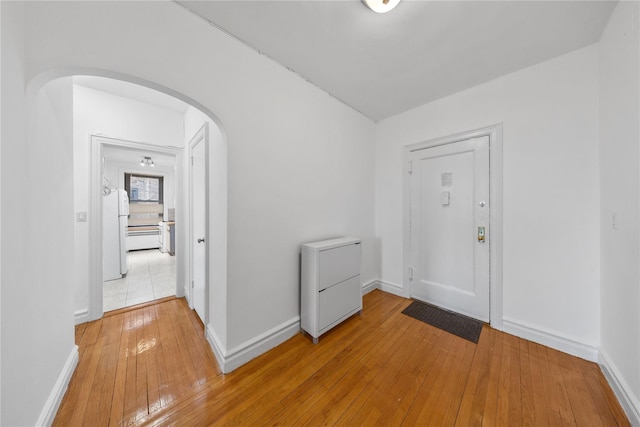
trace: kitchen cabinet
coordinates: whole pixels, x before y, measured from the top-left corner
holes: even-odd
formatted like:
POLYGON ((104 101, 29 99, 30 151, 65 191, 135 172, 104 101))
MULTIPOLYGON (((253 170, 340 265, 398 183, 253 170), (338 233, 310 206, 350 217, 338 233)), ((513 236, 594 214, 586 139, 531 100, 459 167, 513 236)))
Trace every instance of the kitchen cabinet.
POLYGON ((361 267, 361 240, 347 237, 311 243, 302 245, 301 294, 301 328, 312 336, 314 344, 318 342, 318 337, 354 314, 361 312, 362 308, 361 267))

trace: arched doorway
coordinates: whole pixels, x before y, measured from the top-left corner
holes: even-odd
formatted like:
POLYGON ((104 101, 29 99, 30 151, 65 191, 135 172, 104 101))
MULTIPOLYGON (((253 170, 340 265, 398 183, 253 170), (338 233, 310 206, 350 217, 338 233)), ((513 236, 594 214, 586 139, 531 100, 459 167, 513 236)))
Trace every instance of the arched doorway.
MULTIPOLYGON (((208 152, 207 165, 215 170, 211 175, 216 177, 215 181, 208 182, 207 194, 212 196, 207 203, 217 205, 206 218, 210 223, 206 240, 208 247, 205 265, 215 264, 218 268, 205 280, 211 292, 206 293, 206 314, 216 293, 225 294, 226 286, 226 138, 219 120, 205 107, 194 100, 168 88, 138 78, 109 71, 77 68, 51 70, 34 78, 29 88, 35 92, 57 78, 72 78, 79 75, 107 78, 153 90, 180 100, 199 112, 202 123, 206 122, 211 130, 211 148, 208 152)), ((76 265, 77 286, 85 285, 84 301, 82 290, 76 290, 77 298, 75 311, 76 323, 97 319, 103 315, 102 281, 102 252, 101 237, 102 231, 100 190, 104 187, 100 174, 100 155, 89 150, 85 157, 86 167, 76 164, 74 168, 76 174, 88 171, 87 180, 90 184, 85 198, 75 196, 74 210, 76 214, 76 252, 86 254, 76 265), (78 240, 86 242, 86 249, 83 243, 78 244, 78 240)), ((189 199, 190 148, 188 142, 192 136, 185 131, 182 141, 184 146, 178 148, 167 145, 154 149, 176 155, 176 183, 180 190, 180 195, 176 192, 175 209, 177 215, 183 219, 176 225, 177 247, 180 254, 176 268, 180 283, 177 292, 178 296, 184 296, 184 284, 188 295, 192 276, 189 234, 190 224, 189 199)), ((104 139, 113 136, 122 137, 122 134, 112 135, 99 129, 93 129, 91 133, 104 138, 97 146, 104 143, 104 139)), ((81 136, 86 139, 86 146, 91 148, 90 135, 85 134, 81 136)), ((141 144, 140 139, 134 137, 131 144, 141 144)), ((207 324, 209 315, 205 315, 203 322, 207 324)))

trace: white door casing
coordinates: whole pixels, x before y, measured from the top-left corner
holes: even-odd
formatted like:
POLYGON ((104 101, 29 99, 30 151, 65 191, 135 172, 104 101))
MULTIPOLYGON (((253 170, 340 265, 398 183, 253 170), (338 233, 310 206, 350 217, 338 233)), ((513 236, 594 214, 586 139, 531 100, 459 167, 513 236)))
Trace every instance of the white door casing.
POLYGON ((458 312, 490 322, 493 328, 502 330, 502 124, 409 145, 404 147, 403 186, 404 213, 403 228, 403 257, 404 275, 403 287, 406 296, 412 296, 458 312), (476 165, 477 161, 485 164, 487 171, 484 182, 478 188, 464 187, 464 173, 460 174, 458 169, 473 162, 473 181, 479 172, 476 165), (422 259, 419 245, 422 240, 437 249, 432 258, 422 259), (477 292, 481 293, 479 299, 484 312, 468 307, 469 302, 460 303, 477 292), (423 231, 419 222, 421 209, 426 214, 435 215, 423 231), (478 152, 470 147, 470 140, 482 141, 483 148, 478 152), (485 243, 478 242, 478 226, 484 226, 485 243), (415 186, 419 179, 432 180, 428 186, 415 186), (452 258, 466 258, 467 262, 464 266, 458 261, 452 263, 452 258), (421 204, 416 204, 423 196, 432 198, 421 204), (463 223, 459 216, 467 213, 469 220, 463 223), (451 170, 436 170, 447 165, 449 159, 451 170), (432 221, 445 221, 437 227, 432 227, 432 221), (485 290, 476 290, 481 283, 485 290), (475 268, 480 261, 482 268, 475 268), (459 203, 466 198, 466 204, 459 203), (479 206, 484 201, 484 208, 479 206))
POLYGON ((205 123, 190 141, 190 211, 191 215, 190 240, 190 267, 191 285, 189 295, 189 301, 204 324, 207 324, 208 278, 208 216, 208 169, 207 165, 208 153, 208 123, 205 123))
MULTIPOLYGON (((89 305, 88 316, 90 321, 99 319, 103 317, 103 249, 102 245, 103 237, 103 209, 102 205, 103 167, 103 147, 107 146, 171 155, 175 157, 178 166, 176 172, 176 188, 182 188, 183 179, 180 165, 183 160, 183 152, 182 148, 160 146, 144 143, 125 140, 98 135, 90 135, 91 154, 90 175, 90 200, 88 216, 89 220, 89 232, 91 237, 89 245, 89 305)), ((177 254, 176 263, 178 272, 176 276, 176 297, 183 297, 181 287, 177 284, 182 281, 180 271, 183 271, 186 260, 185 254, 177 254)), ((176 203, 176 216, 181 215, 181 203, 176 203)), ((180 199, 179 193, 176 198, 180 199)))
POLYGON ((411 266, 412 270, 411 297, 425 301, 483 321, 489 321, 489 210, 489 148, 488 137, 485 136, 414 151, 411 156, 411 266))

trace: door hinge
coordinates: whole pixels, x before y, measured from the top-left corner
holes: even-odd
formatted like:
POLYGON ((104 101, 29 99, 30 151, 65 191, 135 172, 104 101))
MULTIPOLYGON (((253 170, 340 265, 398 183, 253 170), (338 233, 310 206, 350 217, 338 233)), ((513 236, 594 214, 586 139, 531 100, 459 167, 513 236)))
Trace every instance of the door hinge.
POLYGON ((413 280, 413 267, 409 267, 408 270, 408 276, 409 280, 413 280))
POLYGON ((194 281, 192 281, 191 284, 192 290, 194 287, 194 281))
POLYGON ((409 160, 408 163, 408 174, 412 175, 413 169, 412 160, 409 160))
POLYGON ((194 158, 195 157, 191 156, 191 164, 193 167, 194 163, 194 158))

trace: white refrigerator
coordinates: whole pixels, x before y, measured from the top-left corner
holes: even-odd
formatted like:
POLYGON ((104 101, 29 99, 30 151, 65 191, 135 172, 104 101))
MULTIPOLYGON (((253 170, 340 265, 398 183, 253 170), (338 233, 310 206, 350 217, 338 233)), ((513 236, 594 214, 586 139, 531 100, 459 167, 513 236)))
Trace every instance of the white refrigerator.
POLYGON ((129 209, 129 202, 126 190, 118 189, 103 197, 103 281, 115 280, 120 278, 127 273, 126 247, 126 243, 129 209))

